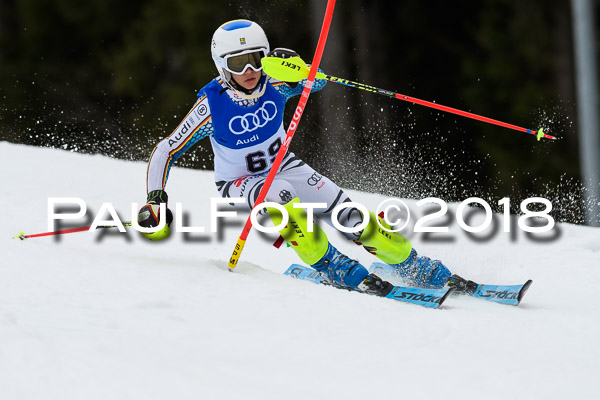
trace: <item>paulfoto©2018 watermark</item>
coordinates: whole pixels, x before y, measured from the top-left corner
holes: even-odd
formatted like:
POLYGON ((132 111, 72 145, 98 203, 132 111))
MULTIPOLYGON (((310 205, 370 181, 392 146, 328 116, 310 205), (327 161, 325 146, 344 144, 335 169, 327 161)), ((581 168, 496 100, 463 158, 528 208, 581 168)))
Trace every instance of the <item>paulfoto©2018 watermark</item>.
MULTIPOLYGON (((492 224, 496 225, 495 217, 501 216, 501 225, 503 232, 511 232, 515 215, 510 214, 510 198, 504 198, 496 202, 502 211, 495 214, 487 201, 477 197, 471 197, 459 203, 454 212, 449 212, 449 205, 443 200, 432 196, 415 202, 417 208, 427 209, 423 215, 415 219, 414 224, 409 227, 413 213, 405 201, 395 198, 384 200, 378 206, 375 214, 380 216, 386 224, 377 219, 380 228, 388 232, 441 233, 448 232, 451 224, 455 221, 461 229, 469 233, 477 233, 487 231, 492 224), (473 212, 484 213, 483 221, 471 226, 473 212)), ((520 204, 521 215, 517 219, 517 228, 528 233, 542 233, 551 231, 555 226, 555 219, 549 214, 552 210, 552 202, 539 196, 523 200, 520 204), (532 205, 539 210, 533 211, 528 208, 532 205)), ((368 225, 370 217, 369 209, 360 202, 345 202, 332 209, 332 222, 335 228, 346 233, 355 233, 361 231, 368 225), (346 208, 357 208, 364 217, 362 223, 353 227, 346 227, 338 222, 338 214, 346 208)), ((265 202, 251 210, 250 217, 254 228, 263 233, 278 233, 289 221, 287 210, 280 204, 272 202, 265 202), (263 226, 257 215, 267 207, 276 208, 282 213, 283 221, 276 226, 263 226)), ((57 221, 76 220, 86 216, 88 209, 84 199, 73 197, 48 197, 48 229, 53 230, 57 221)), ((208 210, 210 217, 210 233, 217 233, 221 221, 239 219, 237 210, 223 210, 222 207, 245 203, 245 199, 212 197, 208 210)), ((121 232, 127 231, 112 203, 103 203, 94 218, 89 231, 108 226, 116 227, 121 232)), ((165 203, 160 205, 160 222, 157 227, 147 228, 142 227, 137 223, 138 203, 131 203, 131 226, 136 230, 143 233, 152 233, 164 228, 166 221, 165 203)), ((183 226, 183 207, 181 203, 175 203, 175 214, 173 231, 183 233, 207 233, 204 226, 183 226)), ((312 232, 315 209, 327 208, 327 203, 295 203, 293 208, 303 208, 306 212, 308 231, 312 232)))

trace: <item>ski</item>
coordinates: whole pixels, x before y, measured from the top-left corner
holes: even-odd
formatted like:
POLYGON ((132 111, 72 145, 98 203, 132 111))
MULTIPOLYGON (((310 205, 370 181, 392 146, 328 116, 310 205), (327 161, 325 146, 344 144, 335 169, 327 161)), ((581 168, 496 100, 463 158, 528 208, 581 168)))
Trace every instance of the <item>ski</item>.
POLYGON ((532 284, 532 280, 528 280, 526 283, 519 285, 491 285, 479 284, 475 292, 472 296, 478 298, 498 303, 518 306, 526 292, 532 284))
MULTIPOLYGON (((481 299, 497 303, 518 306, 526 292, 532 284, 532 280, 529 280, 523 284, 513 285, 500 285, 478 284, 474 293, 469 296, 481 299)), ((384 279, 397 278, 402 279, 398 272, 391 266, 387 264, 378 262, 374 262, 368 271, 377 275, 384 279)))
MULTIPOLYGON (((434 289, 394 286, 391 292, 385 297, 395 300, 419 305, 430 308, 439 308, 454 289, 455 288, 445 289, 434 289)), ((337 288, 352 290, 348 288, 335 286, 322 277, 319 272, 309 267, 297 264, 292 264, 283 274, 293 277, 297 279, 306 280, 316 284, 321 284, 333 286, 337 288)))

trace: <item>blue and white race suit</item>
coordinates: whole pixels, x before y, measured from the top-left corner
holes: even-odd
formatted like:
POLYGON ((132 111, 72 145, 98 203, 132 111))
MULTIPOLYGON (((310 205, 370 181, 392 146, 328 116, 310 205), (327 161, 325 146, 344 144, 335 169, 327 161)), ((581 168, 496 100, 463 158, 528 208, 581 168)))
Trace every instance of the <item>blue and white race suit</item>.
MULTIPOLYGON (((164 190, 171 166, 182 155, 201 139, 209 137, 214 155, 214 169, 217 188, 222 197, 240 197, 245 199, 244 206, 248 210, 253 207, 286 134, 283 124, 284 108, 287 100, 302 93, 304 81, 293 87, 286 83, 263 75, 261 82, 267 87, 262 96, 250 100, 239 97, 234 91, 227 88, 220 79, 216 78, 199 91, 197 101, 173 133, 158 143, 151 155, 147 172, 147 191, 164 190)), ((268 192, 265 200, 284 204, 297 196, 303 202, 322 202, 327 204, 327 208, 315 210, 315 215, 331 224, 331 212, 338 205, 351 199, 331 180, 317 172, 293 153, 288 151, 268 192)), ((362 223, 362 215, 355 209, 347 208, 337 216, 343 226, 352 227, 362 223)), ((316 79, 312 91, 322 90, 327 81, 316 79)), ((357 234, 346 234, 349 239, 357 239, 357 234)))

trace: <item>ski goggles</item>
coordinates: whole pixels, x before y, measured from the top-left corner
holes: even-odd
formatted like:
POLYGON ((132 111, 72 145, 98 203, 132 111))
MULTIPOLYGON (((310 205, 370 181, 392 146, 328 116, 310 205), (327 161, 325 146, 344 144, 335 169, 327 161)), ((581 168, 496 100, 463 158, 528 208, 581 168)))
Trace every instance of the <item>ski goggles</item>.
POLYGON ((263 49, 255 50, 248 50, 244 52, 224 56, 224 68, 228 71, 235 74, 242 74, 249 68, 255 71, 260 71, 262 68, 261 59, 266 56, 266 50, 263 49))

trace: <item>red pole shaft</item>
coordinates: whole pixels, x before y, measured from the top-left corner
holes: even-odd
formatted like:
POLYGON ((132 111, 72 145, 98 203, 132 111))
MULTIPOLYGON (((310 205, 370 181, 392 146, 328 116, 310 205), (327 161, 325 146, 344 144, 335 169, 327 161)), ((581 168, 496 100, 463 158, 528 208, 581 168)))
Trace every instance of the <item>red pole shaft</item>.
POLYGON ((368 91, 420 105, 469 118, 496 125, 515 130, 531 134, 537 136, 539 141, 541 137, 552 140, 556 140, 556 137, 544 133, 541 129, 537 131, 502 122, 497 120, 460 110, 450 107, 412 97, 397 93, 391 91, 360 83, 351 81, 344 79, 327 75, 325 78, 329 81, 335 82, 343 85, 368 91))
MULTIPOLYGON (((521 127, 472 113, 446 106, 431 102, 408 96, 396 93, 395 97, 402 100, 450 113, 496 125, 515 130, 535 135, 539 132, 533 130, 521 127)), ((546 135, 543 136, 549 139, 555 139, 554 137, 546 135)))
POLYGON ((42 233, 27 235, 25 235, 21 237, 20 238, 24 239, 38 237, 55 235, 73 233, 85 231, 90 230, 88 229, 92 226, 86 226, 88 227, 84 227, 55 231, 42 233))
MULTIPOLYGON (((85 227, 74 228, 68 229, 41 233, 25 235, 24 233, 19 235, 14 237, 22 240, 30 238, 48 236, 56 235, 73 233, 87 231, 92 227, 90 225, 85 227)), ((110 228, 116 228, 116 225, 100 225, 95 228, 101 229, 110 228)), ((131 222, 124 222, 122 226, 131 226, 131 222)))

